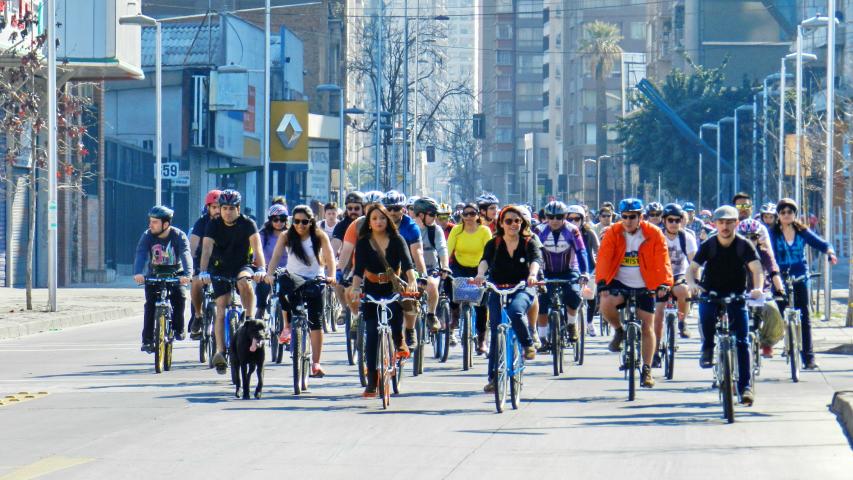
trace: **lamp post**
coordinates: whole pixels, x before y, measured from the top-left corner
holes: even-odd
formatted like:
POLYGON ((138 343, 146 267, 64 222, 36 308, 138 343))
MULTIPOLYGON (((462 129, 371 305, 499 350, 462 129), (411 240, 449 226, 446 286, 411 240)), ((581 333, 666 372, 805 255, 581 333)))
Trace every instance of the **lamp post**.
MULTIPOLYGON (((702 197, 703 189, 703 156, 701 148, 699 155, 698 176, 698 207, 701 212, 703 203, 702 197)), ((699 134, 700 140, 704 141, 704 129, 712 129, 716 131, 719 137, 718 125, 714 123, 705 123, 700 126, 699 134)))
MULTIPOLYGON (((47 94, 48 112, 47 118, 48 140, 48 278, 48 310, 52 312, 57 311, 58 248, 58 211, 57 200, 58 196, 57 187, 57 130, 56 59, 55 4, 54 0, 47 0, 46 4, 47 38, 48 82, 47 94)), ((36 189, 34 184, 31 195, 36 195, 36 189)), ((36 212, 31 212, 32 216, 36 212)))
POLYGON ((581 183, 581 203, 586 205, 586 162, 598 164, 595 159, 587 158, 582 162, 581 183))
POLYGON ((785 100, 786 80, 787 76, 786 71, 786 58, 781 59, 780 79, 779 102, 779 120, 778 153, 778 175, 777 198, 780 199, 784 197, 783 185, 785 165, 785 136, 784 132, 785 118, 785 100))
POLYGON ((734 110, 733 120, 734 124, 734 132, 733 136, 734 141, 733 170, 733 188, 734 192, 739 192, 739 183, 738 179, 739 175, 738 168, 738 158, 739 154, 738 147, 738 113, 742 111, 754 111, 754 105, 741 105, 734 110))
POLYGON ((153 18, 140 13, 132 16, 124 16, 119 18, 119 25, 135 25, 140 26, 155 27, 155 101, 156 105, 155 134, 155 202, 158 206, 162 204, 162 89, 162 34, 161 23, 153 18))
POLYGON ((717 167, 716 176, 717 198, 717 204, 722 206, 721 185, 721 145, 722 133, 721 129, 723 123, 733 122, 735 117, 724 117, 717 122, 717 167))
POLYGON ((604 160, 610 160, 612 157, 609 155, 602 155, 598 157, 596 169, 597 169, 596 176, 596 202, 597 200, 596 208, 600 207, 601 204, 600 195, 601 186, 600 181, 600 173, 601 165, 604 160))
POLYGON ((339 96, 339 183, 338 205, 343 205, 344 197, 345 179, 345 158, 344 151, 345 147, 344 140, 345 135, 344 128, 345 115, 343 90, 340 86, 332 84, 321 84, 316 87, 317 92, 336 92, 339 96))
POLYGON ((796 95, 795 116, 795 138, 796 142, 795 151, 795 199, 798 204, 801 204, 801 168, 802 160, 801 156, 802 134, 802 101, 803 79, 803 66, 804 60, 816 61, 817 57, 812 54, 807 54, 802 52, 802 39, 803 27, 801 25, 797 27, 796 52, 785 56, 785 60, 795 60, 796 69, 795 74, 796 95))

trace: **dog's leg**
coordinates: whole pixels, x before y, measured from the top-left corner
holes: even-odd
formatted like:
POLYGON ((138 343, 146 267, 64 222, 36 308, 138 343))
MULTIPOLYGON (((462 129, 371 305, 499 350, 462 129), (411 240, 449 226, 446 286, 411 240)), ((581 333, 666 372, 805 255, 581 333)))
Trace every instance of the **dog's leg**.
POLYGON ((264 367, 263 362, 263 358, 257 367, 257 385, 255 391, 255 399, 261 399, 261 393, 263 385, 264 367))
POLYGON ((242 399, 249 399, 250 376, 251 374, 250 370, 250 366, 246 363, 242 363, 241 366, 242 386, 243 390, 242 395, 242 399))

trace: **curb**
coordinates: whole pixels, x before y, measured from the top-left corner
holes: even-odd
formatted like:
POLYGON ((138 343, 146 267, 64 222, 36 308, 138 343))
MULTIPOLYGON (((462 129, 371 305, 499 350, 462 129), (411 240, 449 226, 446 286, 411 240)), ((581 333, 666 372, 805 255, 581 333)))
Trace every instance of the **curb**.
POLYGON ((836 414, 839 422, 843 427, 853 447, 853 391, 839 391, 834 394, 832 403, 830 407, 830 411, 836 414))
POLYGON ((79 312, 65 315, 59 314, 45 315, 49 318, 39 319, 34 319, 17 324, 0 326, 0 340, 17 338, 53 330, 75 327, 89 324, 105 322, 142 314, 142 308, 122 307, 88 312, 79 312))

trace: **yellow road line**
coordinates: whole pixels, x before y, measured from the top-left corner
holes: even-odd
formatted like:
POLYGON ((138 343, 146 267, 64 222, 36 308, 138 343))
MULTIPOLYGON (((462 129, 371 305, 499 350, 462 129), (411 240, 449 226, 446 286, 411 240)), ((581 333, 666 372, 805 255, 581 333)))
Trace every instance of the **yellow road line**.
POLYGON ((1 398, 0 399, 0 407, 10 405, 15 405, 27 401, 46 396, 49 393, 44 391, 40 391, 38 392, 18 392, 17 394, 7 395, 1 398))
POLYGON ((19 468, 0 477, 0 480, 26 480, 33 479, 65 469, 90 462, 94 460, 93 458, 51 456, 19 468))

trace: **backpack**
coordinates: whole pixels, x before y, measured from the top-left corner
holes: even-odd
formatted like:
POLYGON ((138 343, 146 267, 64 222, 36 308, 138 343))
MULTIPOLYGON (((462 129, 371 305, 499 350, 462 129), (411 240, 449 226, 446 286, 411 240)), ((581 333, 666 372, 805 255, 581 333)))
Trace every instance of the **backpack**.
POLYGON ((427 231, 427 237, 430 243, 430 245, 434 250, 435 248, 435 233, 436 227, 434 223, 433 225, 429 226, 430 225, 425 225, 425 227, 427 231))
POLYGON ((678 237, 681 250, 684 255, 687 256, 686 245, 686 234, 683 230, 679 230, 678 233, 678 237))
MULTIPOLYGON (((739 258, 743 258, 746 250, 748 240, 736 233, 734 238, 743 240, 743 241, 735 243, 736 254, 739 258)), ((708 258, 714 258, 717 253, 717 247, 718 243, 717 241, 711 242, 709 241, 712 239, 716 240, 716 235, 714 235, 705 240, 708 242, 708 258)))

